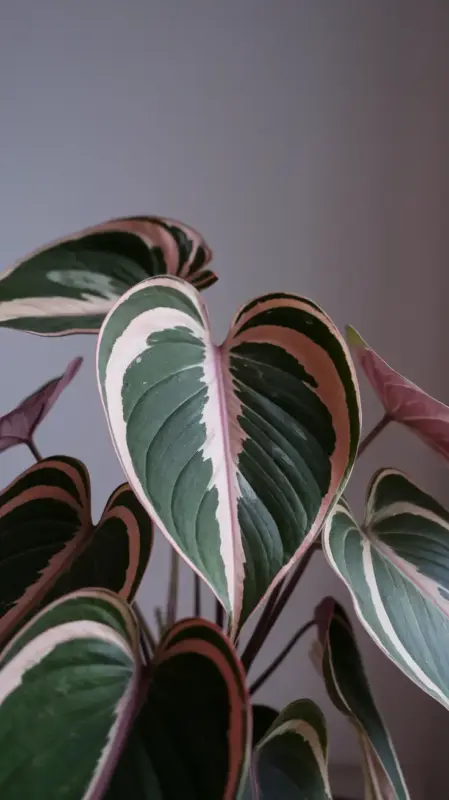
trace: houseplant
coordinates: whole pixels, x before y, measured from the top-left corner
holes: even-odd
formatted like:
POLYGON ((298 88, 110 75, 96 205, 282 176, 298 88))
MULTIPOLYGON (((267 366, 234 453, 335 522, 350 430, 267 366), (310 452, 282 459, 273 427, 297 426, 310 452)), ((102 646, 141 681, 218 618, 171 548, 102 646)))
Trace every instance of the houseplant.
POLYGON ((253 704, 252 697, 307 629, 316 628, 315 658, 333 703, 350 719, 359 737, 367 798, 404 800, 410 796, 390 738, 372 697, 349 619, 333 598, 326 598, 266 672, 252 679, 256 657, 315 552, 322 552, 348 588, 357 616, 376 643, 407 676, 444 706, 448 706, 448 512, 409 477, 390 467, 375 474, 368 490, 365 522, 359 527, 342 495, 357 457, 389 423, 405 424, 446 459, 449 452, 449 409, 392 370, 351 328, 347 344, 325 312, 312 302, 292 294, 274 293, 249 302, 237 313, 223 346, 212 344, 206 311, 198 290, 215 283, 209 248, 195 230, 169 220, 138 217, 111 221, 55 243, 19 262, 0 276, 0 325, 42 335, 96 334, 98 385, 114 446, 128 481, 113 493, 98 524, 91 522, 89 477, 83 464, 67 456, 41 457, 35 439, 36 427, 80 367, 79 360, 0 420, 0 450, 26 444, 37 461, 0 494, 0 744, 0 797, 43 798, 223 799, 330 798, 325 719, 314 703, 301 698, 280 712, 253 704), (173 545, 168 608, 158 611, 157 634, 140 612, 133 597, 150 560, 154 523, 173 545), (361 409, 356 373, 349 347, 382 401, 386 412, 379 425, 360 442, 361 409), (193 617, 178 620, 176 597, 180 556, 193 568, 193 617), (200 580, 207 584, 216 597, 216 623, 201 618, 200 580), (240 631, 257 608, 262 612, 245 648, 240 646, 240 631))

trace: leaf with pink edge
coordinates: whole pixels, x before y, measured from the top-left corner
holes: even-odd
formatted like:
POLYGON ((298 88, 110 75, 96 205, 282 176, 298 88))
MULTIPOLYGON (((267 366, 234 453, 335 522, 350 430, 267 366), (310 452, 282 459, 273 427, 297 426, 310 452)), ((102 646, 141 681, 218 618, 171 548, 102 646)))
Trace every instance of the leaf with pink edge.
POLYGON ((74 333, 97 333, 104 318, 119 297, 131 287, 146 278, 161 274, 176 275, 203 290, 217 281, 215 274, 207 267, 213 255, 204 240, 195 230, 186 225, 169 219, 141 216, 111 220, 83 230, 54 242, 31 254, 0 274, 0 326, 18 329, 42 335, 64 335, 74 333))
POLYGON ((388 417, 397 422, 407 426, 418 435, 426 444, 445 458, 449 460, 449 407, 428 394, 415 384, 390 367, 362 338, 354 328, 347 326, 347 339, 370 383, 382 404, 388 417))
POLYGON ((213 344, 206 310, 196 289, 173 276, 146 280, 122 297, 105 321, 99 337, 97 363, 100 391, 116 450, 136 495, 174 546, 210 586, 230 616, 233 635, 273 587, 315 540, 325 519, 349 478, 358 445, 360 422, 359 396, 353 365, 344 341, 327 315, 314 304, 288 292, 266 295, 246 304, 236 316, 226 341, 219 347, 213 344))
POLYGON ((60 395, 77 374, 83 361, 82 356, 71 360, 62 376, 49 381, 24 400, 15 408, 0 418, 0 453, 16 445, 24 444, 32 447, 34 434, 38 426, 47 415, 60 395))

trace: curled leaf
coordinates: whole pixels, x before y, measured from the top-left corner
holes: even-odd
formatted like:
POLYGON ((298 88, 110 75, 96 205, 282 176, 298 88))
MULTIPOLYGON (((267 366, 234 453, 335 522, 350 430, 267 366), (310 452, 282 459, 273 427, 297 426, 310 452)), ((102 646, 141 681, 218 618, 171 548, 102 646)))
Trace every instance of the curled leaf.
POLYGON ((362 749, 365 783, 365 797, 370 800, 409 800, 409 795, 399 763, 389 734, 374 702, 350 621, 341 606, 331 598, 325 598, 316 609, 315 614, 318 630, 321 655, 321 670, 329 696, 334 704, 349 720, 355 729, 362 749))
POLYGON ((428 394, 415 384, 390 367, 362 338, 355 329, 347 326, 347 339, 370 383, 382 404, 389 418, 410 428, 429 446, 447 459, 449 458, 449 407, 428 394))
POLYGON ((82 463, 72 458, 56 457, 43 460, 26 471, 0 493, 0 645, 5 643, 20 623, 43 605, 70 592, 92 586, 113 590, 124 600, 131 601, 136 592, 149 559, 152 543, 152 528, 150 519, 127 484, 121 486, 111 495, 98 525, 93 525, 90 512, 90 488, 87 470, 82 463))
POLYGON ((37 427, 47 415, 60 395, 77 374, 83 361, 82 357, 77 357, 70 362, 62 376, 49 381, 24 400, 15 408, 0 418, 0 453, 16 445, 31 443, 37 427))
POLYGON ((74 333, 97 333, 105 317, 119 297, 131 287, 146 278, 161 274, 176 275, 203 290, 217 281, 214 273, 206 267, 213 256, 203 238, 189 226, 168 219, 142 216, 112 220, 86 229, 57 241, 31 254, 0 274, 0 326, 18 329, 42 335, 62 335, 74 333))

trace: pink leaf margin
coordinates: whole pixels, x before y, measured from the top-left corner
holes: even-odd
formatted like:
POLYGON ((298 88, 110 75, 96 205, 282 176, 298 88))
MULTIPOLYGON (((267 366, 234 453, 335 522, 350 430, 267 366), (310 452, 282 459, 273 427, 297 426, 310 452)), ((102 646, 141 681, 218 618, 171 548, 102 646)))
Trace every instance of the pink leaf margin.
POLYGON ((392 420, 405 425, 415 432, 429 447, 449 461, 449 407, 427 393, 414 383, 393 369, 368 345, 354 328, 346 326, 347 341, 385 410, 386 415, 392 420))
POLYGON ((77 357, 70 362, 62 375, 47 382, 24 400, 15 408, 0 418, 0 453, 16 445, 30 443, 37 427, 47 415, 60 395, 75 377, 83 362, 83 357, 77 357))

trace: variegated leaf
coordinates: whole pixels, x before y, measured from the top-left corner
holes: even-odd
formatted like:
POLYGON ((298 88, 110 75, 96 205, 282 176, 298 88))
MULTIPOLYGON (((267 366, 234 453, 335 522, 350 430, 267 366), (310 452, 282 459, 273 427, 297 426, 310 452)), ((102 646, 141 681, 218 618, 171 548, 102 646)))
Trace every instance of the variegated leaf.
POLYGON ((33 450, 33 439, 36 429, 49 412, 61 393, 73 379, 81 366, 83 359, 79 357, 71 361, 62 376, 49 381, 24 400, 15 408, 0 418, 0 453, 16 445, 26 444, 33 450))
POLYGON ((304 800, 308 798, 315 800, 331 800, 332 796, 329 783, 327 763, 327 737, 325 721, 321 711, 311 700, 300 700, 289 705, 280 714, 257 745, 253 755, 253 761, 243 800, 304 800))
POLYGON ((97 526, 93 525, 90 514, 90 493, 89 476, 83 464, 75 459, 64 457, 57 457, 42 460, 13 481, 0 495, 0 645, 5 642, 21 621, 40 606, 69 592, 91 586, 103 587, 115 591, 125 600, 132 601, 149 559, 152 542, 152 527, 150 519, 126 483, 113 493, 97 526))
POLYGON ((145 281, 122 297, 103 324, 98 347, 98 373, 100 389, 115 446, 129 480, 139 498, 176 549, 206 581, 231 616, 233 633, 315 539, 330 509, 349 478, 357 447, 360 423, 359 396, 352 363, 342 338, 327 316, 317 306, 295 295, 277 293, 249 302, 237 315, 227 338, 221 347, 213 345, 206 311, 196 290, 179 279, 168 277, 145 281))
POLYGON ((355 729, 362 749, 365 783, 365 800, 409 800, 409 795, 395 750, 389 734, 374 702, 351 624, 342 607, 331 598, 326 598, 316 609, 315 614, 318 630, 321 653, 321 669, 329 695, 334 704, 349 720, 355 729))
POLYGON ((447 459, 449 458, 449 407, 428 394, 415 384, 390 367, 376 352, 369 347, 355 329, 347 326, 347 339, 370 383, 380 400, 389 418, 410 428, 429 446, 447 459))
POLYGON ((3 800, 33 798, 39 800, 91 800, 102 796, 135 716, 142 670, 136 624, 131 612, 118 598, 107 592, 92 590, 68 596, 48 607, 18 634, 4 653, 0 665, 0 795, 3 800))
POLYGON ((149 217, 133 217, 112 220, 86 229, 57 241, 31 254, 0 274, 0 325, 43 335, 63 335, 73 333, 94 333, 98 331, 104 318, 119 297, 131 287, 146 278, 161 274, 177 275, 201 289, 211 286, 218 279, 207 266, 213 256, 202 237, 190 227, 168 219, 149 217))
POLYGON ((108 800, 121 800, 128 797, 134 800, 165 800, 179 798, 186 800, 238 800, 245 784, 251 745, 251 712, 243 668, 231 643, 215 625, 204 620, 192 619, 177 623, 164 637, 155 658, 148 694, 131 737, 106 796, 108 800))
POLYGON ((340 503, 334 510, 323 531, 323 547, 331 565, 349 588, 358 616, 372 638, 390 659, 421 688, 449 709, 449 575, 449 513, 430 496, 419 488, 404 474, 396 470, 384 469, 375 475, 368 491, 365 525, 360 529, 345 502, 340 503))

